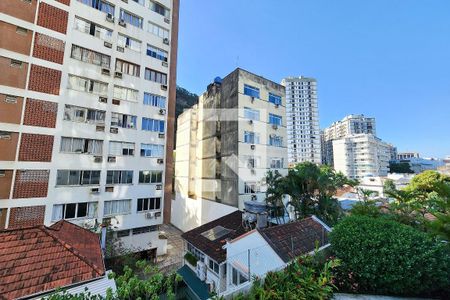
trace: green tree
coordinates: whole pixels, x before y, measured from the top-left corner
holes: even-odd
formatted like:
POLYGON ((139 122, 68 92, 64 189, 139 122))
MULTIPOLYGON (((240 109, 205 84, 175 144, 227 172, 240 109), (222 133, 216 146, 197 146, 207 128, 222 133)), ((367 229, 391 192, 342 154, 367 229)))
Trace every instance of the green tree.
POLYGON ((390 173, 402 173, 411 174, 415 172, 410 168, 410 167, 409 163, 405 162, 395 163, 396 162, 391 162, 390 161, 389 166, 390 173))

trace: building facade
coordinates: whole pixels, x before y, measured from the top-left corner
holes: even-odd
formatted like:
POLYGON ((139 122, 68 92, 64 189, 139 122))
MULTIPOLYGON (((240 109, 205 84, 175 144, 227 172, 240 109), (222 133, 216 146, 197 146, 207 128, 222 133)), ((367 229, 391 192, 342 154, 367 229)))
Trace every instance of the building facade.
POLYGON ((163 222, 164 203, 172 204, 164 196, 165 191, 171 191, 171 171, 173 124, 175 99, 178 10, 178 0, 109 0, 13 0, 0 2, 0 126, 0 228, 11 228, 34 224, 51 224, 62 219, 84 226, 94 226, 100 223, 110 224, 124 244, 137 250, 152 250, 153 254, 165 252, 165 241, 158 239, 158 225, 163 222))
POLYGON ((289 164, 294 164, 308 161, 319 164, 322 162, 321 153, 321 145, 319 121, 318 103, 317 94, 317 83, 315 78, 299 77, 290 77, 283 79, 282 83, 285 87, 286 91, 286 114, 287 132, 288 160, 289 164))

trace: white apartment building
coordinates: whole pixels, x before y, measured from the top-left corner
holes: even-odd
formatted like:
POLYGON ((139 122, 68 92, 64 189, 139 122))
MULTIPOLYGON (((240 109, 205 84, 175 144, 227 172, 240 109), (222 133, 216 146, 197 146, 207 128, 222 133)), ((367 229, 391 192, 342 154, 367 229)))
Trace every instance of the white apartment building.
POLYGON ((166 241, 158 237, 159 226, 163 221, 165 190, 171 190, 171 168, 165 169, 167 163, 171 161, 173 126, 167 120, 174 115, 176 63, 178 20, 179 0, 26 0, 11 0, 0 3, 0 30, 2 38, 0 45, 0 196, 0 228, 12 228, 42 223, 48 226, 62 219, 84 226, 92 227, 102 223, 110 226, 126 247, 146 252, 152 257, 166 252, 166 241))
POLYGON ((371 134, 360 133, 348 136, 338 139, 332 141, 334 166, 335 170, 341 172, 348 177, 354 179, 359 179, 370 176, 387 176, 389 170, 390 150, 390 145, 382 141, 382 140, 371 134))
POLYGON ((245 200, 264 201, 266 188, 265 179, 268 170, 278 170, 282 175, 287 175, 286 119, 284 93, 284 87, 272 81, 238 68, 223 79, 217 78, 200 97, 198 105, 180 115, 178 121, 175 178, 176 198, 172 204, 172 223, 184 231, 194 228, 238 209, 243 209, 245 200))
POLYGON ((288 139, 287 143, 288 149, 288 158, 289 164, 294 164, 308 161, 319 164, 322 163, 321 152, 321 145, 317 94, 317 83, 315 78, 299 77, 289 77, 282 80, 282 84, 286 87, 286 113, 287 131, 288 139))

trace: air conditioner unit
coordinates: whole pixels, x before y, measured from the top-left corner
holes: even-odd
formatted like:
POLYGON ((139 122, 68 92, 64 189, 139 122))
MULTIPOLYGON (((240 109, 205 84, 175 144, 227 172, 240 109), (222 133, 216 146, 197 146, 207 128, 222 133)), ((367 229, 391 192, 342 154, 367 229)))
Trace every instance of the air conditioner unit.
POLYGON ((168 62, 164 61, 162 62, 162 66, 167 67, 168 67, 168 62))
POLYGON ((126 27, 126 24, 124 20, 122 19, 120 20, 119 20, 118 24, 123 27, 126 27))
POLYGON ((0 139, 9 140, 11 139, 11 134, 7 132, 0 132, 0 139))
POLYGON ((253 120, 248 120, 249 125, 250 124, 253 124, 253 120))
POLYGON ((108 75, 109 77, 110 73, 110 70, 106 68, 102 68, 101 73, 104 75, 108 75))
POLYGON ((159 112, 160 115, 165 115, 166 114, 166 110, 164 109, 160 109, 159 112))
POLYGON ((108 48, 112 48, 112 43, 106 42, 105 40, 104 45, 104 46, 108 48))
POLYGON ((13 104, 17 103, 17 97, 15 96, 10 95, 6 95, 4 102, 6 103, 13 104))
POLYGON ((118 52, 122 52, 123 54, 124 50, 124 47, 118 46, 116 47, 118 48, 116 48, 118 52))
POLYGON ((252 201, 256 201, 257 200, 257 196, 255 195, 251 195, 251 199, 252 201))
POLYGON ((110 163, 115 163, 116 161, 116 157, 114 156, 108 156, 108 160, 106 160, 110 163))
POLYGON ((252 175, 255 175, 256 174, 256 170, 253 168, 250 170, 252 175))
POLYGON ((118 133, 118 128, 114 127, 111 127, 110 130, 111 133, 116 134, 118 133))
POLYGON ((161 84, 161 89, 163 90, 167 90, 167 85, 161 84))
POLYGON ((109 22, 114 22, 114 18, 113 14, 109 13, 106 15, 106 20, 109 22))
POLYGON ((159 133, 158 136, 160 138, 165 138, 165 134, 163 133, 159 133))
POLYGON ((279 106, 279 104, 275 104, 275 108, 278 108, 279 106))
POLYGON ((105 188, 105 192, 114 192, 114 186, 106 186, 105 188))
POLYGON ((100 193, 99 188, 91 188, 90 190, 90 194, 99 194, 100 193))
POLYGON ((99 102, 103 103, 107 103, 107 97, 100 96, 99 98, 99 102))
POLYGON ((160 185, 156 185, 156 190, 162 190, 162 185, 158 184, 160 185))
POLYGON ((255 145, 253 144, 250 146, 251 150, 254 150, 255 149, 255 145))
POLYGON ((169 45, 169 39, 168 38, 164 38, 163 41, 164 44, 169 45))
POLYGON ((163 164, 164 162, 164 160, 160 158, 161 159, 157 159, 157 163, 159 164, 163 164))
POLYGON ((161 212, 156 212, 155 214, 155 218, 161 217, 161 212))
POLYGON ((164 22, 168 24, 170 24, 170 19, 168 18, 164 18, 164 22))
POLYGON ((105 130, 105 126, 103 125, 97 125, 96 127, 96 131, 100 132, 104 132, 105 130))
POLYGON ((122 78, 122 73, 120 72, 115 72, 115 77, 118 78, 122 78))
POLYGON ((120 105, 120 100, 114 99, 112 101, 113 106, 114 105, 120 105))
POLYGON ((278 125, 274 124, 272 126, 273 129, 277 130, 278 129, 278 125))
POLYGON ((94 162, 97 163, 101 163, 103 161, 102 156, 94 156, 94 162))
POLYGON ((149 213, 145 213, 145 217, 146 219, 150 219, 154 218, 154 212, 147 212, 149 213))

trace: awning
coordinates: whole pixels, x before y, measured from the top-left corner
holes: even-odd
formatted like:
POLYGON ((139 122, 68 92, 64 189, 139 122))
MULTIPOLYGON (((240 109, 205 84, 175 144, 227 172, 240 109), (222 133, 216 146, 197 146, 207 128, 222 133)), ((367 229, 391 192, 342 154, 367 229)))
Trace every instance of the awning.
POLYGON ((177 273, 181 275, 183 278, 183 280, 191 290, 200 300, 206 300, 210 298, 208 286, 205 282, 201 281, 191 269, 186 265, 184 265, 184 266, 179 269, 178 269, 177 273))

